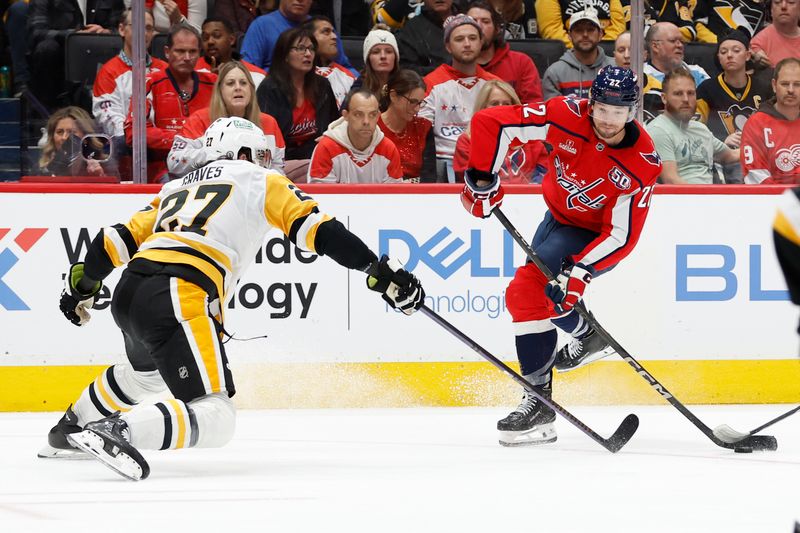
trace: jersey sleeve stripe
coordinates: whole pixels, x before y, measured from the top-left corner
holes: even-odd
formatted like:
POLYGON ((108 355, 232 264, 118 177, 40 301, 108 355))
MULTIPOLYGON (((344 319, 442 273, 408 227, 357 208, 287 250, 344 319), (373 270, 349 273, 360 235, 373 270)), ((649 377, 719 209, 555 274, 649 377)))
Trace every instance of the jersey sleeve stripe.
POLYGON ((114 229, 109 227, 104 229, 103 235, 104 241, 104 249, 115 268, 126 264, 130 261, 130 257, 127 252, 127 248, 118 234, 114 229))
POLYGON ((125 246, 126 247, 128 256, 131 257, 135 254, 138 249, 138 245, 130 231, 124 224, 116 224, 111 226, 118 234, 125 246))
POLYGON ((635 195, 625 195, 618 198, 616 203, 612 210, 612 214, 611 221, 612 229, 609 236, 599 243, 580 259, 580 262, 589 265, 597 264, 622 248, 626 245, 630 237, 630 232, 633 204, 632 200, 635 195))
POLYGON ((316 253, 315 244, 316 233, 320 224, 332 218, 330 216, 320 212, 315 208, 309 215, 297 219, 292 225, 289 235, 290 239, 295 245, 304 250, 311 252, 316 253))

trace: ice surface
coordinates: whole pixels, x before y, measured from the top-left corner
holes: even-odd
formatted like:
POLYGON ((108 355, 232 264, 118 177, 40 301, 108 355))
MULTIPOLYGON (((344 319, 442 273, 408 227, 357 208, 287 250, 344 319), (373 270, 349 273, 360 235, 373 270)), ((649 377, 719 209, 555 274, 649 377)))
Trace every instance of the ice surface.
MULTIPOLYGON (((640 415, 641 428, 622 452, 612 455, 562 420, 557 421, 558 442, 540 447, 506 448, 497 445, 495 423, 507 410, 494 408, 240 411, 235 439, 223 449, 144 452, 152 468, 151 478, 139 483, 126 481, 95 461, 39 460, 35 455, 60 413, 0 413, 0 532, 24 531, 163 531, 378 532, 624 532, 726 532, 791 533, 800 513, 800 414, 767 430, 779 439, 779 451, 742 454, 716 447, 672 407, 572 407, 573 412, 599 433, 608 437, 629 411, 640 415), (141 529, 141 522, 150 522, 149 530, 141 529)), ((745 432, 790 409, 788 405, 762 406, 691 406, 692 410, 711 427, 724 423, 745 432)))

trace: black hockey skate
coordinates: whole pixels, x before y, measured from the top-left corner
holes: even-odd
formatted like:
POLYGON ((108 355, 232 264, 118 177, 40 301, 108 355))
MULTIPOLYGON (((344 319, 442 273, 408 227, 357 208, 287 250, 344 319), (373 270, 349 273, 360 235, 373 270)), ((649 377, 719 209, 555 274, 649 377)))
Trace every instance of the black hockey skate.
MULTIPOLYGON (((528 391, 524 390, 522 400, 515 410, 496 424, 499 432, 499 443, 504 446, 518 446, 544 444, 556 441, 557 437, 554 425, 555 412, 528 391)), ((549 386, 545 388, 537 388, 543 395, 549 399, 553 391, 549 386)))
POLYGON ((71 404, 55 426, 49 431, 48 438, 48 444, 39 451, 37 455, 40 458, 81 459, 89 459, 92 457, 70 444, 67 439, 67 435, 79 432, 83 429, 78 423, 77 417, 72 409, 71 404))
POLYGON ((109 417, 86 424, 84 430, 78 433, 72 433, 67 436, 70 443, 93 456, 108 467, 129 480, 137 481, 147 478, 150 472, 150 467, 140 453, 128 440, 129 431, 127 423, 119 418, 119 411, 109 417))
POLYGON ((559 350, 556 356, 555 363, 555 368, 560 372, 566 372, 611 355, 615 351, 610 346, 596 331, 593 330, 581 339, 574 338, 559 350))

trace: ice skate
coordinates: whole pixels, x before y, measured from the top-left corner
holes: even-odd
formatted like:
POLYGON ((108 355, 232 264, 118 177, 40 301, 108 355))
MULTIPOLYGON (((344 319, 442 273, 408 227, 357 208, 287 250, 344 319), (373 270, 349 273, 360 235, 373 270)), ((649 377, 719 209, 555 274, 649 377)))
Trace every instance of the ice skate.
POLYGON ((120 419, 118 412, 111 416, 95 422, 89 422, 81 432, 68 434, 67 438, 71 444, 90 454, 114 471, 126 478, 137 482, 148 477, 150 469, 148 464, 139 452, 128 440, 129 430, 126 422, 120 419))
MULTIPOLYGON (((499 432, 499 443, 504 446, 518 446, 544 444, 556 441, 557 436, 554 424, 555 412, 532 394, 525 389, 521 402, 514 411, 496 424, 499 432)), ((548 399, 551 395, 551 388, 539 389, 548 399)))
POLYGON ((77 417, 72 409, 71 404, 58 422, 50 431, 48 435, 48 443, 36 455, 41 458, 76 459, 90 459, 91 456, 70 444, 67 439, 68 434, 76 433, 83 430, 78 423, 77 417))
POLYGON ((610 346, 594 329, 592 332, 580 339, 574 338, 559 350, 556 356, 555 367, 559 372, 565 372, 573 370, 592 362, 608 356, 615 352, 610 346))

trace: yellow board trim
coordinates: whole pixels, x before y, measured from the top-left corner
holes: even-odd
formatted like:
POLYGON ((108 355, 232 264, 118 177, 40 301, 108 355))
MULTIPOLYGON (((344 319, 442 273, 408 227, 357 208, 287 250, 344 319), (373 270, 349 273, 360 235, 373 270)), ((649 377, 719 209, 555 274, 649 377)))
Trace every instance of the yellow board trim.
POLYGON ((185 442, 186 426, 185 428, 184 410, 176 399, 169 399, 167 401, 175 411, 178 429, 177 433, 176 446, 179 449, 184 447, 185 442))
MULTIPOLYGON (((518 401, 519 389, 511 379, 486 362, 449 362, 429 363, 408 363, 256 363, 234 366, 232 370, 237 384, 236 404, 241 408, 415 407, 422 406, 504 406, 518 401)), ((643 366, 684 404, 800 403, 800 360, 691 361, 643 361, 643 366)), ((0 411, 63 411, 106 366, 0 366, 0 411)), ((664 404, 664 400, 622 360, 604 360, 555 378, 555 399, 565 405, 607 405, 664 404)))

